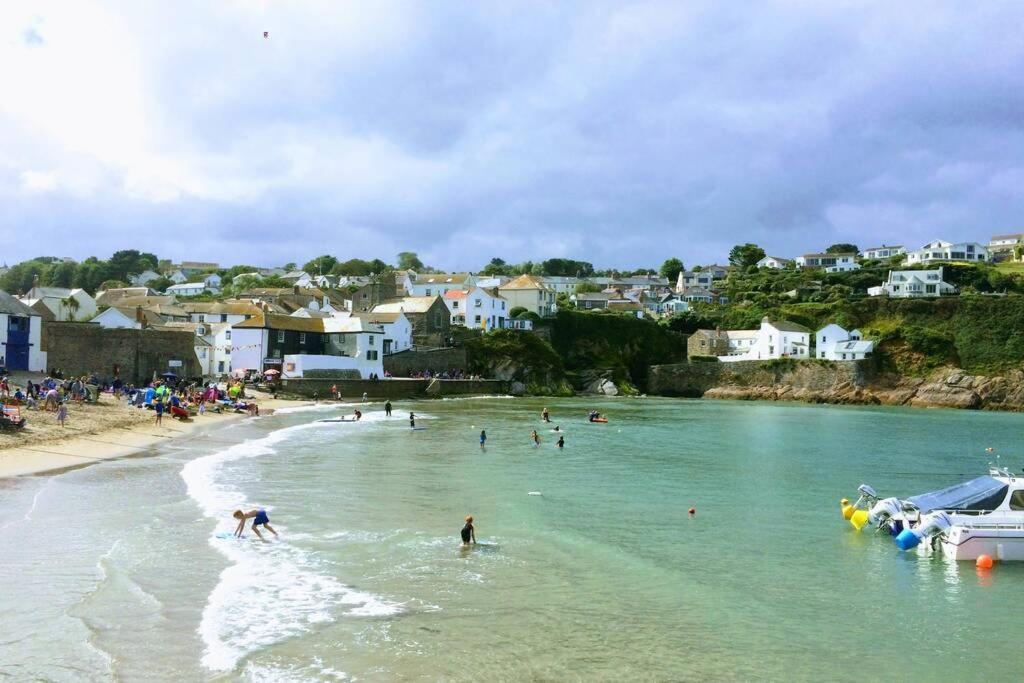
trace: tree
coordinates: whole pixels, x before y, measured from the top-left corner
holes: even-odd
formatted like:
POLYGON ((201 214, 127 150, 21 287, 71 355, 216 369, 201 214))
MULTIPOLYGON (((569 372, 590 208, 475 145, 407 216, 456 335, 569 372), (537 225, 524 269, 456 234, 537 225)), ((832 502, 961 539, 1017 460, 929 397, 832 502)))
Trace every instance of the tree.
POLYGON ((481 274, 492 276, 508 275, 512 274, 510 266, 503 259, 495 257, 491 259, 489 263, 481 270, 481 274))
POLYGON ((398 270, 410 270, 417 271, 426 269, 424 265, 415 252, 402 251, 397 255, 398 261, 398 270))
POLYGON ((575 288, 575 294, 590 293, 597 293, 602 291, 602 288, 598 285, 593 283, 587 282, 582 282, 577 284, 575 288))
POLYGON ((527 313, 529 311, 524 307, 520 306, 516 306, 509 310, 509 316, 512 318, 518 318, 522 315, 527 313))
POLYGON ((101 283, 98 289, 101 291, 111 289, 125 288, 129 286, 126 282, 119 280, 114 279, 110 279, 105 281, 101 283))
POLYGON ((855 244, 847 243, 838 243, 830 246, 825 250, 825 253, 832 254, 836 254, 859 253, 859 249, 855 244))
POLYGON ((367 261, 360 259, 351 259, 346 261, 337 263, 331 268, 331 273, 335 275, 356 276, 365 276, 381 273, 392 269, 389 265, 378 259, 367 261))
POLYGON ((547 259, 541 265, 543 274, 548 276, 587 277, 593 275, 594 271, 593 265, 588 262, 561 258, 547 259))
POLYGON ((754 265, 765 256, 765 251, 754 243, 747 243, 746 244, 734 246, 730 252, 729 257, 730 264, 739 267, 746 267, 754 265))
POLYGON ((678 278, 679 273, 684 270, 684 265, 682 261, 674 256, 665 260, 659 269, 659 273, 661 277, 668 279, 670 283, 674 283, 678 278))
POLYGON ((327 273, 331 273, 338 261, 336 257, 329 255, 323 255, 307 262, 303 267, 304 271, 312 275, 317 275, 327 273))
POLYGON ((163 276, 151 280, 145 283, 145 286, 158 292, 164 292, 175 283, 168 278, 163 276))

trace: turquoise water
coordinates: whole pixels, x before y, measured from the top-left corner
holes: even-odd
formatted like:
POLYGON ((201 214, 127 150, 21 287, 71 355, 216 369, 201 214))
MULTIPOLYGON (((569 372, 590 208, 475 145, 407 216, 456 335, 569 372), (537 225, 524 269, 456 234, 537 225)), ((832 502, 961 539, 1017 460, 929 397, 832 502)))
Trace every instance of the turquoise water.
MULTIPOLYGON (((0 566, 0 581, 19 590, 0 597, 0 672, 15 676, 102 680, 165 675, 167 679, 394 680, 961 679, 1016 678, 1018 657, 979 654, 996 642, 1012 647, 1017 619, 1014 601, 1024 587, 1024 567, 1007 564, 981 575, 970 565, 897 551, 889 538, 857 533, 840 517, 837 500, 867 481, 883 495, 909 495, 984 473, 987 446, 1012 455, 1021 416, 1004 414, 652 399, 556 400, 472 399, 398 405, 391 421, 370 403, 360 424, 317 423, 352 408, 325 406, 242 423, 165 449, 157 457, 117 461, 52 477, 7 482, 0 491, 0 544, 13 550, 0 566), (281 538, 274 543, 216 538, 231 527, 230 510, 243 505, 266 506, 281 538), (474 514, 480 546, 465 551, 456 538, 465 515, 474 514), (564 451, 537 418, 544 404, 567 433, 564 451), (611 416, 606 426, 584 421, 591 405, 611 416), (406 417, 411 407, 427 430, 409 431, 406 417), (478 446, 480 428, 488 430, 487 449, 478 446), (535 427, 542 433, 539 448, 528 437, 535 427)), ((1019 470, 1024 456, 1003 463, 1019 470)))

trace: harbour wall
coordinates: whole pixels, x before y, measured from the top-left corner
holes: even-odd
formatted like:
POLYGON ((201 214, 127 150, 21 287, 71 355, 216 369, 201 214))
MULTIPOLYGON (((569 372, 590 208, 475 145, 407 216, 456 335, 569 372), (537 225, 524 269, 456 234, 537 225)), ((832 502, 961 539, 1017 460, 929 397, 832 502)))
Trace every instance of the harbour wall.
POLYGON ((438 372, 446 370, 459 369, 464 371, 468 370, 466 348, 446 348, 434 350, 408 350, 383 357, 383 369, 396 377, 408 377, 413 373, 427 371, 438 372))
POLYGON ((650 371, 650 393, 659 395, 742 400, 789 400, 816 403, 882 405, 1014 411, 1024 411, 1024 371, 1012 370, 998 376, 969 375, 961 369, 953 367, 939 368, 925 377, 910 377, 880 372, 873 360, 836 362, 819 360, 800 361, 784 359, 774 361, 696 362, 651 366, 650 371))
POLYGON ((371 399, 387 399, 440 398, 458 396, 506 394, 510 383, 498 380, 471 380, 409 379, 397 378, 378 380, 348 380, 324 378, 294 378, 281 380, 281 392, 312 398, 315 393, 321 398, 330 398, 332 386, 336 386, 342 398, 361 398, 364 393, 371 399))

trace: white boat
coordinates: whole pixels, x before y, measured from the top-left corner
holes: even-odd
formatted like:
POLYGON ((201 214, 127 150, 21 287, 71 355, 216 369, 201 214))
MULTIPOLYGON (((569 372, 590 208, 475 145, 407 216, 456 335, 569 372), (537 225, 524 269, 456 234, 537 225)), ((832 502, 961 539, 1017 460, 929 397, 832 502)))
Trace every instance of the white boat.
POLYGON ((858 530, 868 525, 891 534, 900 550, 920 549, 925 551, 939 549, 945 556, 957 560, 975 560, 981 555, 987 555, 995 560, 1024 561, 1024 475, 1016 476, 1006 468, 990 467, 989 474, 947 488, 902 499, 893 497, 881 499, 869 485, 859 486, 860 497, 852 506, 845 498, 841 503, 843 515, 858 530))

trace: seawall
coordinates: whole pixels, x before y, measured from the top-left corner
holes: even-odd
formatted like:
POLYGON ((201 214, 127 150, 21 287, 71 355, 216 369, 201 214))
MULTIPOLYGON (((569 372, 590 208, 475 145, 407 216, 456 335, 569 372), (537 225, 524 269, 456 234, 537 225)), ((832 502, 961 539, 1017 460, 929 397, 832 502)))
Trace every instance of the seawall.
POLYGON ((925 377, 908 377, 878 372, 872 360, 838 362, 815 360, 802 361, 782 360, 778 361, 745 361, 733 363, 697 362, 652 366, 650 370, 650 394, 742 400, 790 400, 816 403, 889 405, 1018 411, 1024 411, 1024 371, 1013 370, 999 376, 970 375, 957 368, 942 368, 925 377))
POLYGON ((345 398, 360 398, 365 393, 370 399, 387 399, 440 398, 456 396, 491 395, 508 393, 510 383, 498 380, 473 380, 407 379, 398 378, 375 381, 369 380, 315 379, 300 378, 282 380, 282 393, 311 397, 316 394, 321 398, 329 398, 332 387, 336 386, 341 396, 345 398))

